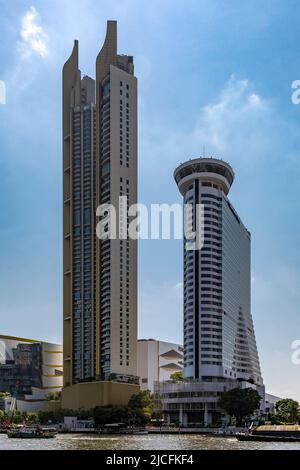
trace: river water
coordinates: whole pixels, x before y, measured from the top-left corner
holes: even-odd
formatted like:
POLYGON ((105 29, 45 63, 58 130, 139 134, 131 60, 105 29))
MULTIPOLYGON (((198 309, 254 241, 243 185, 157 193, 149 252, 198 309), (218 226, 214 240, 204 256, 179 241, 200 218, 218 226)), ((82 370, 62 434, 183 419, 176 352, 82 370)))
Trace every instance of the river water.
POLYGON ((243 442, 237 441, 235 437, 226 437, 199 435, 147 435, 95 436, 59 434, 55 439, 13 439, 9 438, 4 434, 0 434, 0 450, 88 450, 199 450, 237 450, 241 449, 254 450, 264 449, 269 450, 300 450, 300 442, 296 443, 277 443, 255 442, 243 442))

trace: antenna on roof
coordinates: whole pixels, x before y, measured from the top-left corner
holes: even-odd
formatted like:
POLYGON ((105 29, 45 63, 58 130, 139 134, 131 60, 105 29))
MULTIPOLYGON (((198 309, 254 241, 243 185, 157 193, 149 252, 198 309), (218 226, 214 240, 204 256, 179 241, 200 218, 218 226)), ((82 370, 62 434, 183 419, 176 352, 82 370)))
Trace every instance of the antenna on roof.
POLYGON ((205 157, 205 144, 203 144, 203 157, 205 157))

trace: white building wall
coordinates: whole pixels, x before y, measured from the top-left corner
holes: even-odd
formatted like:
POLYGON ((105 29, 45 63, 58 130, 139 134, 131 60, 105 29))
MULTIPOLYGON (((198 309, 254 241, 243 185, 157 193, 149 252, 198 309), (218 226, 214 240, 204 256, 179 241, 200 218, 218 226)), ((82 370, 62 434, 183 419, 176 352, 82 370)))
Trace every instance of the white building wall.
POLYGON ((141 390, 150 390, 153 394, 154 388, 154 383, 158 381, 164 381, 169 380, 172 373, 182 370, 183 362, 183 355, 182 346, 177 344, 151 339, 147 340, 138 340, 138 358, 137 362, 138 366, 138 374, 140 378, 140 384, 141 390))
POLYGON ((250 276, 250 249, 251 237, 227 197, 234 178, 232 167, 222 160, 207 157, 192 159, 180 165, 174 172, 175 180, 184 199, 184 204, 201 205, 201 216, 194 216, 194 230, 197 220, 201 222, 201 240, 203 244, 200 250, 189 250, 187 240, 185 240, 184 246, 184 377, 188 378, 203 379, 212 377, 221 378, 250 380, 259 386, 263 385, 251 313, 250 296, 251 281, 250 276))
POLYGON ((42 345, 42 385, 46 395, 50 392, 57 390, 61 390, 63 385, 63 349, 62 345, 52 343, 48 343, 44 342, 42 345))
POLYGON ((16 400, 16 407, 18 411, 23 412, 36 412, 44 410, 46 410, 48 406, 48 401, 46 400, 36 400, 32 401, 22 400, 16 400))

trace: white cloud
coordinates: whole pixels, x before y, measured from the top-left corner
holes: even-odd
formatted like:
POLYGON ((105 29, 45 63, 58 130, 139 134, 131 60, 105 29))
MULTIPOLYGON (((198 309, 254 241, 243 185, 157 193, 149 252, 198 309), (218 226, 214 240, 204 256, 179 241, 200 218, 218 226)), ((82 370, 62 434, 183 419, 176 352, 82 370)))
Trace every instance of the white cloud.
POLYGON ((141 119, 140 130, 140 153, 144 158, 140 160, 141 173, 147 174, 146 186, 148 181, 155 182, 157 194, 169 181, 175 167, 190 158, 196 158, 202 156, 205 148, 205 155, 223 159, 231 164, 240 177, 246 174, 253 175, 258 175, 258 167, 263 172, 271 162, 277 169, 282 165, 283 157, 287 169, 293 166, 294 171, 300 172, 299 155, 297 149, 300 145, 299 130, 292 120, 285 119, 277 106, 276 99, 264 96, 257 92, 253 83, 246 79, 241 79, 231 76, 214 99, 199 109, 193 125, 189 128, 183 124, 174 126, 159 115, 155 120, 148 121, 141 119), (161 172, 156 172, 159 167, 161 172))
POLYGON ((179 282, 174 285, 173 289, 178 290, 182 290, 183 288, 183 282, 179 282))
POLYGON ((34 53, 35 53, 42 57, 46 56, 48 51, 47 44, 47 36, 43 28, 39 23, 39 15, 35 7, 31 6, 29 10, 25 14, 22 18, 22 24, 20 34, 21 40, 19 43, 19 47, 21 54, 24 59, 28 58, 34 53))
POLYGON ((249 103, 255 106, 260 104, 261 102, 261 98, 257 94, 253 93, 249 96, 248 101, 249 103))
MULTIPOLYGON (((257 136, 257 132, 262 123, 265 125, 269 117, 268 114, 270 107, 270 103, 257 94, 252 92, 251 85, 247 79, 239 80, 232 75, 214 104, 209 104, 202 109, 193 134, 194 141, 198 146, 202 143, 206 145, 209 153, 214 152, 223 158, 231 153, 234 147, 237 149, 245 147, 245 140, 256 148, 257 136), (249 141, 255 135, 254 142, 249 141)), ((259 144, 265 145, 263 135, 259 131, 259 144)), ((241 158, 245 151, 238 156, 241 158)))
POLYGON ((211 155, 232 161, 242 161, 248 165, 253 163, 262 155, 269 155, 270 145, 274 140, 270 141, 270 133, 277 135, 274 128, 280 124, 278 115, 274 109, 272 101, 261 96, 253 90, 253 84, 246 79, 237 79, 232 75, 214 101, 200 108, 193 127, 189 130, 170 127, 170 122, 163 122, 160 118, 155 122, 141 124, 140 138, 142 150, 147 154, 147 149, 151 148, 151 152, 145 163, 153 168, 153 159, 158 160, 160 166, 163 162, 172 167, 188 158, 194 158, 202 154, 204 144, 206 149, 206 155, 211 155), (247 148, 244 147, 247 141, 247 148), (252 155, 251 160, 248 154, 252 155))

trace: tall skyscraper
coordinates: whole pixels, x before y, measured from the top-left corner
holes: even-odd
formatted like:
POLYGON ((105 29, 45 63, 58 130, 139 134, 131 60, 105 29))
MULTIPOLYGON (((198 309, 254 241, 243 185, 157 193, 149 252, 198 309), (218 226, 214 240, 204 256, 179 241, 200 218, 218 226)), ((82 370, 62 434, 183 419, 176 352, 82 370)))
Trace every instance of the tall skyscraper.
POLYGON ((182 164, 175 171, 174 176, 180 191, 184 198, 184 204, 192 204, 194 209, 194 230, 197 215, 196 204, 203 205, 201 228, 203 232, 203 247, 198 250, 184 250, 184 376, 193 378, 216 377, 235 378, 252 381, 257 384, 262 384, 262 380, 251 313, 250 294, 251 285, 250 256, 251 235, 242 222, 227 196, 234 179, 234 173, 230 165, 221 160, 210 158, 197 158, 182 164))
POLYGON ((260 367, 251 313, 250 292, 251 288, 250 257, 251 235, 243 224, 227 196, 234 179, 234 173, 230 165, 221 160, 213 158, 197 158, 188 161, 179 166, 174 173, 175 180, 184 199, 184 204, 191 204, 193 212, 186 211, 185 219, 184 260, 184 302, 183 306, 184 322, 184 380, 179 382, 166 382, 155 385, 155 409, 163 413, 168 422, 179 422, 183 424, 212 425, 220 425, 228 420, 219 406, 219 399, 223 392, 239 387, 244 388, 250 387, 256 389, 262 398, 260 412, 264 412, 264 388, 260 367), (193 237, 198 229, 198 242, 193 245, 193 237))
POLYGON ((100 205, 109 204, 115 206, 117 218, 119 214, 119 196, 127 196, 127 206, 137 202, 137 80, 134 74, 133 57, 117 54, 117 21, 108 21, 105 41, 96 61, 96 81, 85 75, 82 79, 78 64, 78 41, 75 41, 73 50, 63 69, 63 279, 64 351, 64 385, 63 400, 70 407, 104 404, 104 395, 109 403, 125 403, 129 396, 137 391, 136 362, 137 332, 137 242, 126 238, 100 239, 96 236, 97 209, 100 205))

